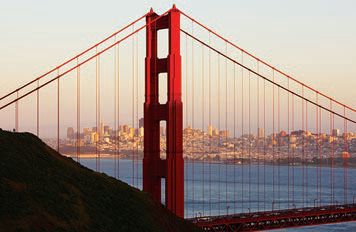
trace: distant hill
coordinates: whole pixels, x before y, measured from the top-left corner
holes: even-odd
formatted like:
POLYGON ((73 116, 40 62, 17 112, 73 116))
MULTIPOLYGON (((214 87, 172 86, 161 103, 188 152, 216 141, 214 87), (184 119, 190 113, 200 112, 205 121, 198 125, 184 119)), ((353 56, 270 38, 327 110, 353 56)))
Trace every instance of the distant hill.
POLYGON ((14 133, 0 130, 0 231, 148 231, 198 231, 198 229, 190 223, 176 217, 161 205, 153 202, 148 195, 122 182, 103 174, 97 173, 80 165, 69 158, 64 157, 48 146, 35 136, 29 133, 14 133))

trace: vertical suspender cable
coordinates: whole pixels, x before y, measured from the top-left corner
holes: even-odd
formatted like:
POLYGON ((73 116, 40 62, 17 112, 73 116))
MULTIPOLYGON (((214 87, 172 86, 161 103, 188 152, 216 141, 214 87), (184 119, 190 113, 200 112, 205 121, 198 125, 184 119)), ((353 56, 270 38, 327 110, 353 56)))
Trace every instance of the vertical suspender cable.
MULTIPOLYGON (((241 211, 243 214, 244 210, 244 90, 244 81, 243 83, 244 77, 244 70, 242 66, 241 69, 242 76, 241 81, 241 87, 242 85, 241 92, 241 205, 242 209, 241 211)), ((244 52, 242 50, 241 53, 241 60, 242 64, 244 64, 243 61, 244 52)))
POLYGON ((138 110, 138 106, 139 98, 138 100, 139 94, 138 95, 139 87, 139 76, 138 57, 138 52, 139 54, 138 45, 138 33, 136 33, 136 99, 136 125, 137 129, 136 138, 136 187, 138 187, 139 176, 138 175, 139 161, 138 160, 139 156, 138 151, 139 147, 139 123, 138 110))
POLYGON ((118 160, 117 167, 117 177, 119 180, 120 176, 120 136, 121 138, 119 127, 120 129, 120 48, 118 43, 117 48, 117 53, 116 51, 117 60, 116 58, 117 64, 116 63, 117 68, 117 109, 117 125, 116 129, 117 151, 117 156, 118 160))
MULTIPOLYGON (((60 78, 57 78, 57 152, 60 152, 60 147, 59 149, 60 145, 60 78)), ((57 76, 59 76, 59 69, 57 69, 57 76)))
MULTIPOLYGON (((258 76, 256 76, 257 80, 257 145, 256 143, 257 149, 257 211, 260 211, 260 148, 260 138, 261 136, 259 132, 260 128, 259 120, 260 112, 259 103, 260 99, 259 92, 259 81, 260 77, 258 76)), ((257 61, 257 72, 259 75, 259 61, 257 61)))
POLYGON ((248 155, 249 159, 248 164, 248 180, 249 178, 248 185, 249 192, 248 194, 249 204, 248 202, 249 208, 249 212, 251 209, 251 169, 251 73, 249 70, 248 75, 248 143, 249 141, 248 148, 248 155))
MULTIPOLYGON (((102 131, 101 124, 102 126, 101 117, 101 91, 100 74, 100 56, 98 56, 98 120, 99 126, 98 124, 99 132, 98 136, 100 142, 102 138, 102 131)), ((98 170, 100 173, 101 169, 101 147, 99 143, 98 156, 98 170)))
MULTIPOLYGON (((19 111, 19 105, 18 100, 17 101, 16 99, 15 108, 15 131, 18 132, 19 132, 19 115, 18 117, 19 111)), ((16 94, 16 98, 18 99, 19 96, 19 92, 17 90, 16 94)))
MULTIPOLYGON (((100 137, 99 132, 99 116, 98 118, 99 110, 98 112, 99 103, 98 99, 99 93, 99 87, 98 89, 99 83, 99 56, 96 56, 96 135, 97 137, 95 138, 96 148, 96 171, 99 171, 99 141, 100 137)), ((96 53, 98 53, 98 50, 96 46, 96 53)))
MULTIPOLYGON (((96 166, 95 170, 98 171, 98 136, 99 138, 98 131, 98 56, 96 56, 95 60, 96 64, 95 77, 95 93, 96 91, 95 100, 95 129, 96 127, 95 136, 96 134, 94 141, 95 139, 95 143, 96 159, 96 166)), ((96 46, 96 53, 98 53, 97 48, 96 46)))
MULTIPOLYGON (((81 131, 80 126, 80 66, 78 66, 77 69, 77 162, 80 162, 80 145, 81 141, 80 134, 81 131)), ((77 57, 77 66, 79 63, 79 61, 77 57)))
POLYGON ((266 129, 266 79, 263 79, 263 89, 264 87, 263 94, 263 126, 264 130, 263 141, 263 156, 263 171, 264 175, 263 179, 264 185, 264 212, 266 209, 266 132, 267 134, 266 129))
MULTIPOLYGON (((228 131, 227 126, 228 117, 227 116, 227 110, 228 86, 228 81, 227 64, 227 60, 225 57, 224 61, 225 59, 225 143, 227 144, 228 141, 226 140, 228 139, 227 132, 228 131)), ((226 204, 227 216, 229 207, 227 204, 228 200, 228 185, 227 187, 228 180, 227 175, 228 177, 227 169, 228 171, 228 162, 227 151, 225 148, 225 196, 226 204)), ((225 43, 225 53, 227 57, 227 43, 225 43)))
POLYGON ((277 161, 278 171, 278 209, 280 209, 280 198, 281 200, 280 193, 280 168, 281 150, 281 137, 280 120, 280 89, 279 85, 277 90, 278 96, 278 157, 277 161))
MULTIPOLYGON (((305 167, 306 173, 306 191, 305 202, 307 207, 309 207, 308 203, 309 193, 309 188, 308 190, 309 184, 309 164, 308 166, 309 158, 309 153, 310 147, 308 146, 309 144, 307 139, 306 144, 306 146, 305 144, 307 150, 305 159, 306 159, 305 163, 306 169, 305 167)), ((305 127, 306 133, 310 133, 308 131, 308 103, 309 102, 305 101, 305 127)))
MULTIPOLYGON (((292 109, 291 122, 292 120, 291 130, 294 131, 295 129, 295 124, 294 120, 295 116, 295 111, 294 94, 292 94, 292 99, 291 97, 292 103, 292 109)), ((292 194, 292 200, 294 204, 295 194, 294 190, 295 180, 295 174, 294 163, 292 166, 292 187, 293 185, 292 194)), ((292 152, 292 158, 294 162, 296 156, 295 154, 295 151, 296 147, 293 147, 292 152)))
POLYGON ((275 94, 274 75, 275 70, 273 68, 272 73, 273 82, 272 91, 272 109, 273 113, 272 122, 272 128, 273 126, 272 133, 273 131, 272 136, 272 183, 273 187, 272 192, 272 211, 274 210, 275 192, 275 152, 274 148, 275 146, 275 110, 274 106, 275 102, 274 96, 275 94))
POLYGON ((344 177, 344 204, 347 204, 348 202, 347 187, 348 189, 348 170, 347 161, 349 156, 348 151, 348 143, 347 138, 348 140, 347 129, 347 123, 346 114, 346 110, 345 106, 343 107, 344 113, 344 151, 342 158, 343 159, 344 177))
POLYGON ((234 146, 234 160, 233 165, 234 163, 233 169, 233 173, 234 197, 234 214, 236 214, 236 69, 235 71, 236 66, 237 65, 233 64, 233 88, 234 96, 233 105, 234 103, 233 110, 233 124, 234 130, 233 128, 234 146))
MULTIPOLYGON (((304 208, 305 206, 305 165, 306 161, 305 154, 305 138, 306 134, 304 122, 304 114, 305 116, 304 109, 305 111, 304 106, 304 86, 302 85, 302 122, 302 129, 303 133, 302 138, 302 204, 304 208)), ((293 188, 294 190, 294 186, 293 184, 293 188)))
MULTIPOLYGON (((211 173, 211 161, 210 156, 212 152, 212 146, 211 148, 212 140, 212 132, 209 136, 209 203, 210 201, 209 208, 209 214, 211 217, 212 213, 212 208, 211 204, 212 199, 211 190, 211 173)), ((209 49, 209 56, 208 67, 209 85, 209 125, 210 126, 212 127, 211 113, 211 105, 212 107, 211 100, 211 49, 209 49)), ((210 47, 211 39, 211 34, 209 31, 209 45, 210 47)), ((211 129, 212 131, 212 128, 211 129)))
POLYGON ((37 80, 37 89, 38 87, 37 92, 37 131, 36 133, 38 138, 40 136, 39 133, 40 116, 40 102, 39 87, 38 89, 39 85, 39 80, 37 80))
MULTIPOLYGON (((186 33, 185 35, 185 113, 185 126, 187 129, 188 125, 188 54, 188 37, 186 33)), ((190 197, 189 196, 189 188, 187 187, 184 188, 186 198, 190 197)), ((186 155, 188 155, 188 141, 187 139, 186 144, 183 149, 185 149, 186 155)), ((187 173, 188 169, 183 170, 187 173)), ((187 181, 188 185, 189 183, 189 178, 187 181)), ((185 174, 185 176, 187 176, 189 175, 185 174)), ((189 163, 189 158, 188 161, 189 163)))
MULTIPOLYGON (((131 115, 132 115, 131 120, 132 126, 131 130, 134 130, 135 128, 135 122, 134 118, 135 106, 134 102, 135 100, 135 40, 133 35, 132 40, 132 58, 131 62, 132 68, 132 92, 132 96, 131 115)), ((132 141, 133 141, 131 150, 132 149, 131 153, 132 157, 132 186, 135 186, 135 148, 134 141, 135 133, 132 134, 132 131, 130 131, 130 136, 132 136, 132 141)), ((135 29, 133 24, 132 29, 133 32, 135 29)))
MULTIPOLYGON (((117 49, 118 45, 115 46, 114 55, 114 122, 115 140, 115 145, 114 164, 114 177, 117 178, 117 154, 118 142, 117 123, 117 49)), ((117 41, 116 34, 113 41, 115 42, 117 41)))
POLYGON ((333 136, 332 119, 332 112, 331 114, 332 108, 332 102, 330 99, 329 106, 330 111, 329 116, 329 138, 330 148, 331 150, 329 159, 330 161, 330 171, 329 169, 330 175, 330 181, 329 185, 330 195, 330 204, 332 204, 333 197, 332 186, 333 185, 332 180, 332 176, 333 172, 332 168, 333 162, 333 143, 334 138, 333 136))
MULTIPOLYGON (((288 88, 287 97, 287 126, 288 144, 287 150, 288 164, 287 168, 288 170, 288 207, 289 210, 290 206, 290 170, 290 166, 291 162, 290 155, 290 144, 291 140, 290 139, 291 135, 290 130, 290 98, 289 85, 290 85, 289 81, 290 81, 288 77, 287 79, 287 90, 288 88)), ((292 162, 292 167, 293 165, 294 159, 292 162)))
POLYGON ((217 84, 218 92, 218 130, 218 152, 220 159, 219 159, 220 161, 218 165, 218 214, 220 215, 221 202, 220 202, 221 184, 220 168, 221 164, 220 149, 221 138, 220 135, 221 128, 220 127, 220 89, 220 54, 218 54, 218 86, 217 84))
MULTIPOLYGON (((318 118, 319 120, 318 113, 318 105, 317 107, 318 101, 318 94, 316 91, 316 105, 315 109, 316 113, 316 130, 315 128, 316 134, 316 147, 317 155, 319 152, 319 127, 318 118)), ((315 170, 316 170, 316 200, 315 198, 314 200, 314 204, 315 202, 315 200, 318 201, 319 183, 318 178, 319 180, 319 167, 317 166, 315 170)), ((315 154, 313 154, 314 156, 315 158, 315 154)), ((315 204, 314 205, 315 208, 315 204)))
MULTIPOLYGON (((335 182, 334 165, 335 152, 334 147, 335 141, 333 141, 332 146, 332 193, 333 193, 332 195, 333 199, 331 200, 335 201, 335 189, 334 191, 335 186, 335 182)), ((334 120, 335 114, 332 114, 332 126, 333 130, 335 128, 334 124, 334 120)), ((335 203, 334 201, 333 204, 335 203)))
POLYGON ((321 182, 322 176, 321 178, 322 170, 322 142, 323 142, 321 137, 322 129, 322 114, 321 116, 322 110, 321 112, 321 107, 319 107, 319 197, 320 201, 319 202, 319 206, 321 206, 322 202, 322 180, 321 182))
POLYGON ((205 94, 204 75, 204 47, 203 45, 201 46, 202 50, 202 59, 201 64, 202 68, 201 72, 202 82, 202 124, 203 142, 202 148, 203 150, 203 154, 202 161, 203 159, 202 168, 202 199, 203 205, 202 207, 203 215, 205 215, 205 198, 204 194, 205 190, 205 164, 204 166, 205 160, 205 134, 204 130, 205 124, 205 94))
MULTIPOLYGON (((333 134, 334 126, 334 114, 332 113, 330 113, 330 134, 332 134, 331 151, 331 168, 330 173, 331 177, 330 181, 332 182, 330 184, 331 188, 331 203, 333 206, 334 202, 334 153, 335 135, 333 134)), ((330 100, 330 111, 332 111, 332 100, 330 100)))
MULTIPOLYGON (((194 81, 195 83, 194 77, 195 79, 194 70, 194 41, 192 38, 191 42, 192 50, 192 74, 192 126, 193 136, 195 136, 195 125, 194 120, 195 102, 195 97, 194 88, 195 90, 194 81)), ((193 214, 194 216, 195 210, 195 143, 193 138, 192 143, 192 163, 193 161, 192 168, 192 181, 193 185, 192 188, 193 214)), ((194 35, 194 25, 192 21, 192 35, 194 35)))

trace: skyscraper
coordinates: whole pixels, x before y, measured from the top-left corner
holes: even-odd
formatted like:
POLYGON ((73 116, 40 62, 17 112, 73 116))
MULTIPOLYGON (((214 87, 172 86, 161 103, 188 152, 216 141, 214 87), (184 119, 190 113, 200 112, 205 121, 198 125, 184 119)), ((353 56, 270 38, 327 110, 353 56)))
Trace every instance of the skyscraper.
POLYGON ((109 132, 110 126, 104 126, 104 134, 109 134, 109 132))
POLYGON ((161 136, 165 136, 166 134, 166 132, 165 127, 161 126, 160 127, 160 134, 161 136))
POLYGON ((264 128, 258 128, 258 138, 264 138, 265 137, 265 133, 264 128))
POLYGON ((122 129, 123 127, 123 132, 125 133, 129 133, 129 129, 128 125, 123 125, 122 129))
POLYGON ((223 137, 229 137, 229 131, 227 130, 221 130, 219 133, 220 136, 223 137))
POLYGON ((140 118, 139 121, 139 128, 143 128, 144 126, 144 118, 140 118))
POLYGON ((142 127, 141 126, 138 130, 138 135, 139 137, 143 137, 144 135, 144 128, 142 127))
POLYGON ((210 125, 208 127, 208 135, 211 136, 213 135, 213 127, 214 126, 210 125))
POLYGON ((133 138, 135 135, 135 128, 130 128, 129 130, 129 134, 130 138, 133 138))
POLYGON ((70 139, 74 139, 74 129, 72 127, 68 127, 67 130, 67 139, 72 140, 70 139))
POLYGON ((340 130, 338 129, 333 129, 332 131, 332 135, 336 137, 340 136, 340 130))

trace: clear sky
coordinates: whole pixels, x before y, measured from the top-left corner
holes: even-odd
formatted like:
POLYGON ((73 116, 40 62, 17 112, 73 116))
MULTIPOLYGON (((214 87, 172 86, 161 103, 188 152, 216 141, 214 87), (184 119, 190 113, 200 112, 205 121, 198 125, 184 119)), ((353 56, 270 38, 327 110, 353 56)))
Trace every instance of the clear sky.
POLYGON ((302 0, 296 1, 274 0, 265 1, 251 0, 230 0, 212 1, 196 0, 192 1, 184 0, 177 1, 159 0, 154 1, 140 0, 121 1, 107 0, 98 1, 86 0, 68 0, 56 1, 34 0, 11 1, 1 0, 0 15, 0 65, 0 95, 3 95, 21 84, 31 80, 38 75, 103 38, 127 23, 148 11, 151 6, 158 13, 166 11, 175 2, 177 7, 198 19, 247 50, 300 80, 341 101, 355 108, 356 104, 356 0, 302 0))

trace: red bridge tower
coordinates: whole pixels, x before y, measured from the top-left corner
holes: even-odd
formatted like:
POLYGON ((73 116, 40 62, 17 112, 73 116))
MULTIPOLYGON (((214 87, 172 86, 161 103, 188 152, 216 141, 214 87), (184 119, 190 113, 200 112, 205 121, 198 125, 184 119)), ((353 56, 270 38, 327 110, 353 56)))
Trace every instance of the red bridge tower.
POLYGON ((143 190, 151 194, 156 201, 161 202, 161 179, 165 178, 165 199, 166 207, 178 216, 184 217, 184 165, 182 144, 183 140, 182 132, 183 128, 183 116, 181 94, 181 66, 180 43, 180 11, 175 6, 164 16, 154 21, 159 16, 152 11, 145 17, 148 25, 146 29, 146 49, 145 72, 145 92, 144 115, 144 148, 143 171, 143 190), (168 29, 168 34, 169 52, 167 58, 159 59, 157 56, 157 32, 163 29, 168 29), (168 101, 164 104, 159 104, 159 73, 167 73, 167 79, 168 101), (160 158, 160 121, 166 121, 167 128, 166 135, 167 152, 165 161, 160 158))

